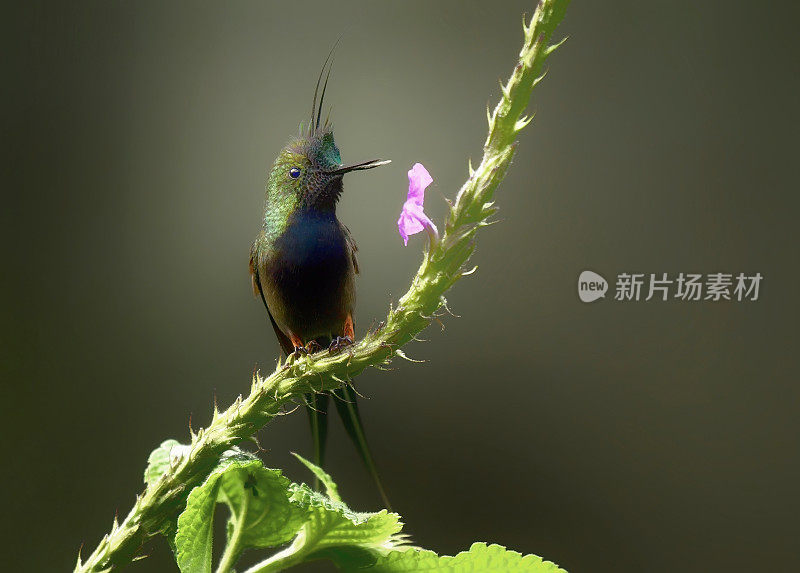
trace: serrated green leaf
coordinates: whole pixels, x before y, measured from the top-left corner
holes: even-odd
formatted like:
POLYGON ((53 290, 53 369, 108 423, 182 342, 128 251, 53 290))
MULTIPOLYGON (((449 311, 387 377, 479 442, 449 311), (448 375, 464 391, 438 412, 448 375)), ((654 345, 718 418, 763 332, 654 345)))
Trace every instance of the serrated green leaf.
POLYGON ((306 520, 306 512, 290 502, 289 494, 290 481, 277 470, 264 468, 258 460, 248 464, 231 468, 222 476, 218 500, 227 504, 231 511, 231 536, 236 526, 240 524, 242 530, 239 535, 239 542, 243 547, 260 548, 279 546, 291 540, 306 520), (242 510, 247 511, 244 520, 239 520, 242 510))
POLYGON ((170 468, 170 452, 173 447, 182 445, 177 440, 169 439, 161 443, 159 447, 153 450, 148 457, 148 464, 144 473, 144 481, 148 486, 159 480, 164 473, 170 468))
POLYGON ((277 470, 264 468, 259 459, 238 450, 225 456, 219 465, 200 486, 195 487, 189 495, 185 509, 178 518, 178 527, 175 539, 177 564, 183 573, 210 573, 212 565, 213 521, 217 503, 225 503, 231 511, 231 518, 228 525, 228 541, 235 539, 235 554, 246 548, 258 548, 271 547, 287 543, 294 537, 306 518, 307 509, 290 501, 290 482, 277 470))
POLYGON ((525 555, 496 544, 474 543, 469 549, 454 556, 437 556, 434 552, 415 548, 409 548, 393 551, 378 557, 374 565, 370 570, 381 573, 423 572, 454 573, 567 573, 555 564, 535 555, 525 555))
MULTIPOLYGON (((251 569, 260 573, 277 572, 301 563, 321 559, 331 560, 343 571, 366 570, 387 573, 420 572, 455 573, 566 573, 562 568, 535 555, 523 555, 496 544, 474 543, 469 550, 453 556, 439 556, 434 552, 404 545, 399 515, 383 510, 376 513, 355 512, 340 500, 313 490, 307 484, 291 484, 279 471, 265 468, 257 458, 238 450, 227 454, 202 485, 193 489, 178 522, 176 559, 182 573, 212 573, 212 526, 217 503, 226 503, 232 512, 228 525, 228 543, 219 568, 229 572, 243 549, 273 547, 285 544, 293 538, 292 544, 251 569)), ((329 475, 313 464, 297 456, 335 495, 335 484, 329 475)))
POLYGON ((393 535, 398 534, 402 527, 399 515, 385 510, 375 513, 363 513, 353 511, 342 502, 333 500, 313 490, 304 484, 299 485, 293 484, 292 500, 308 510, 308 519, 303 527, 304 549, 316 551, 327 547, 340 546, 382 547, 389 543, 393 535))
POLYGON ((329 474, 325 472, 322 468, 318 466, 294 452, 291 453, 310 470, 325 487, 327 496, 332 500, 337 501, 341 501, 341 497, 339 495, 337 486, 329 474))
POLYGON ((201 486, 194 487, 188 498, 186 507, 179 517, 177 532, 175 537, 176 555, 177 564, 182 573, 211 573, 213 522, 219 487, 219 480, 220 474, 214 471, 201 486))
POLYGON ((406 548, 393 551, 378 557, 371 571, 388 573, 393 572, 428 571, 445 572, 453 571, 452 569, 440 563, 440 558, 435 552, 417 548, 406 548))
POLYGON ((442 560, 449 563, 453 568, 459 571, 480 571, 484 572, 555 573, 567 573, 554 563, 547 561, 536 555, 523 555, 517 551, 509 550, 499 544, 474 543, 468 551, 462 552, 453 557, 443 557, 442 560))
POLYGON ((291 501, 305 512, 306 520, 291 546, 251 569, 260 573, 269 573, 280 571, 303 562, 318 559, 332 559, 346 571, 371 565, 379 553, 384 553, 394 546, 402 526, 398 515, 385 510, 375 513, 355 512, 342 502, 315 491, 305 484, 292 484, 290 488, 292 492, 291 501))
MULTIPOLYGON (((148 458, 148 464, 144 473, 144 481, 149 486, 155 483, 167 472, 171 465, 173 458, 173 448, 181 448, 188 449, 188 446, 181 444, 176 440, 169 439, 162 442, 159 446, 151 452, 148 458)), ((177 521, 173 516, 164 522, 159 532, 166 537, 167 542, 171 550, 176 554, 175 537, 177 529, 177 521)))

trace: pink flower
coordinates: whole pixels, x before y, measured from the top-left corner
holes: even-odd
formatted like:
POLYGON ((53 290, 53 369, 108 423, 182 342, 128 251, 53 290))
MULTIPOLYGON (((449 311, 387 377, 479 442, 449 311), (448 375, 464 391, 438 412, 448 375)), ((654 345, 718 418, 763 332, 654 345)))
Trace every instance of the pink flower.
POLYGON ((408 171, 409 187, 407 197, 398 220, 398 227, 399 233, 407 247, 409 236, 420 232, 424 230, 429 234, 432 246, 438 239, 438 230, 435 225, 424 212, 423 207, 425 190, 433 180, 431 176, 421 163, 417 163, 408 171))

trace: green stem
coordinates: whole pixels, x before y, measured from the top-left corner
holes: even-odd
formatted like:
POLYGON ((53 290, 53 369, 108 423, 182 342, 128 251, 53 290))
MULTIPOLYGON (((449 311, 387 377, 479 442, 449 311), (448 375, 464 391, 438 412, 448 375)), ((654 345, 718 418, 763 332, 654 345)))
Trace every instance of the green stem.
POLYGON ((248 510, 250 494, 245 490, 240 509, 235 523, 232 537, 227 544, 215 573, 227 573, 233 568, 241 553, 240 541, 243 533, 246 516, 248 510))
POLYGON ((299 536, 292 545, 253 566, 243 573, 272 573, 282 571, 302 562, 309 551, 303 547, 306 541, 299 536))
POLYGON ((240 397, 224 412, 214 411, 209 427, 192 432, 190 450, 156 482, 149 485, 121 524, 116 523, 85 562, 78 559, 75 572, 100 572, 129 564, 148 538, 164 530, 180 511, 191 488, 200 483, 215 465, 224 451, 250 437, 295 401, 300 402, 305 393, 336 390, 370 366, 383 366, 396 356, 405 357, 400 349, 428 325, 446 305, 444 294, 457 280, 469 273, 463 269, 474 249, 474 239, 479 228, 488 224, 495 211, 492 200, 493 193, 503 178, 514 154, 516 137, 531 119, 522 117, 534 86, 541 80, 544 61, 556 47, 548 43, 570 0, 541 0, 529 24, 523 22, 524 42, 517 63, 494 111, 488 114, 489 128, 480 163, 460 189, 452 206, 440 239, 426 253, 409 289, 387 316, 383 327, 368 333, 347 352, 332 357, 324 353, 279 365, 269 377, 254 376, 249 397, 240 397))

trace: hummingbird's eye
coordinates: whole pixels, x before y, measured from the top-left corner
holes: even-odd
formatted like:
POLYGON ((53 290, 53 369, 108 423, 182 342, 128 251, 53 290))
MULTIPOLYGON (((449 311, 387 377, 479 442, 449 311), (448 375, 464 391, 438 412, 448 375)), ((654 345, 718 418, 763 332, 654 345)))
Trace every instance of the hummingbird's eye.
POLYGON ((294 179, 296 179, 300 176, 301 172, 300 168, 296 167, 292 167, 289 171, 289 176, 294 179))

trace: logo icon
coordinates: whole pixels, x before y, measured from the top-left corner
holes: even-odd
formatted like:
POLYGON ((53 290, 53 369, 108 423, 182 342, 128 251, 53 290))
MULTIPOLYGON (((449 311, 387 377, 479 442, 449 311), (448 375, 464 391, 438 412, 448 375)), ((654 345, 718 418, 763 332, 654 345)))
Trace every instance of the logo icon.
POLYGON ((602 276, 592 271, 586 270, 580 273, 578 281, 578 294, 581 301, 585 303, 589 303, 604 297, 608 289, 608 283, 602 276))

